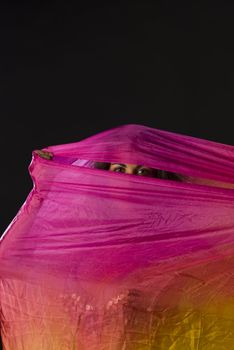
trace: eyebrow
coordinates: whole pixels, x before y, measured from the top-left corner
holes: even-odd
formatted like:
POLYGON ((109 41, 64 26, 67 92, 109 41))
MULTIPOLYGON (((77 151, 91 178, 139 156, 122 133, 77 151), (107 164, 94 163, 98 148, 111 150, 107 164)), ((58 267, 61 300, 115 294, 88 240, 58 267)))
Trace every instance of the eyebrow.
POLYGON ((112 163, 112 165, 120 165, 124 167, 126 167, 126 165, 125 164, 117 163, 112 163))

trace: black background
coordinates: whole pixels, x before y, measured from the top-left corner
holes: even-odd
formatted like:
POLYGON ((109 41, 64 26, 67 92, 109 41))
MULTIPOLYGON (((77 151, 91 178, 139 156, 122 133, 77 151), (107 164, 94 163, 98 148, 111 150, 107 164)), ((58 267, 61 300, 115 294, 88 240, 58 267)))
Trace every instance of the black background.
POLYGON ((75 142, 103 130, 127 123, 138 123, 157 128, 217 141, 222 143, 233 144, 233 129, 234 53, 233 49, 234 5, 224 1, 200 2, 166 0, 162 1, 86 1, 80 4, 76 1, 35 1, 2 1, 0 15, 1 43, 0 68, 1 80, 0 84, 1 134, 1 210, 0 229, 2 233, 16 214, 32 187, 32 183, 28 173, 32 150, 56 144, 75 142))

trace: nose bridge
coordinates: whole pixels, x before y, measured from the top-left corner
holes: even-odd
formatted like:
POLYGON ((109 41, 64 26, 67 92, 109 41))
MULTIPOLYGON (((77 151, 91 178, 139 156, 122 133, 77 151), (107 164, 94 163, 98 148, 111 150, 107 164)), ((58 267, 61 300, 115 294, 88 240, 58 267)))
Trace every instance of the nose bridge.
POLYGON ((131 174, 133 174, 135 170, 135 167, 137 166, 130 164, 127 165, 125 171, 126 169, 126 173, 131 174))

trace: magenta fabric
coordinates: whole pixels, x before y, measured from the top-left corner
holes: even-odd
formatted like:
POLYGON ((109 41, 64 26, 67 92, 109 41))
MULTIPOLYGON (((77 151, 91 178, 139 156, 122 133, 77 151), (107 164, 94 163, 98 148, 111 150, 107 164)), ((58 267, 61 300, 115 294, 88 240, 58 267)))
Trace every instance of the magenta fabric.
POLYGON ((212 350, 233 349, 234 337, 234 152, 233 146, 156 129, 138 124, 127 124, 104 131, 74 143, 50 146, 44 149, 55 154, 52 160, 43 159, 34 152, 29 169, 33 184, 33 188, 17 214, 2 236, 0 250, 0 273, 1 333, 4 350, 199 350, 212 350), (111 172, 93 167, 94 161, 138 164, 186 175, 195 181, 182 182, 111 172), (206 179, 205 184, 197 183, 195 178, 206 179), (215 185, 224 182, 226 187, 215 185))

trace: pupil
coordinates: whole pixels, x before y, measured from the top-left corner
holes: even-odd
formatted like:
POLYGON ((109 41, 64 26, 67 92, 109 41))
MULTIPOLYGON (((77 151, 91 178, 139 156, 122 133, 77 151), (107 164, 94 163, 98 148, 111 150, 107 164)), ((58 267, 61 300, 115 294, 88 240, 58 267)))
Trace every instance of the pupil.
POLYGON ((117 172, 123 172, 125 170, 121 167, 119 167, 115 169, 117 172))
POLYGON ((149 173, 147 169, 140 169, 139 172, 141 174, 148 174, 149 173))

